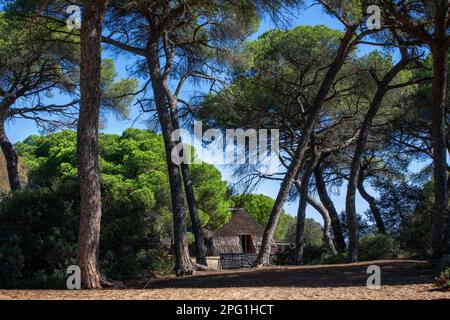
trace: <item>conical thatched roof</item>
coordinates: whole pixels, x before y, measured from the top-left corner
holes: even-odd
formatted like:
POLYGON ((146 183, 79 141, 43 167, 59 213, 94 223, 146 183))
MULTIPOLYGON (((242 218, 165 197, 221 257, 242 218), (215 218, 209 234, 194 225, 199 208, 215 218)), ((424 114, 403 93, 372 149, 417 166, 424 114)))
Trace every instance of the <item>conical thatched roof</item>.
POLYGON ((262 237, 264 232, 264 228, 249 215, 244 209, 240 208, 231 209, 232 213, 231 220, 226 224, 216 231, 214 233, 214 237, 232 237, 242 235, 250 235, 258 238, 262 237))

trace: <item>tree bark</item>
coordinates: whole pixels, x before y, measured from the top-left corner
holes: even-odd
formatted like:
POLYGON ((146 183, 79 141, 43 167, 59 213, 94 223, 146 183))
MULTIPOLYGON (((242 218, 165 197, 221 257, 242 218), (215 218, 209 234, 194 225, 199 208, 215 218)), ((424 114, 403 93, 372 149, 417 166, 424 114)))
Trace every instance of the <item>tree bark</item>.
POLYGON ((174 270, 177 276, 192 275, 194 271, 188 248, 186 223, 182 181, 182 175, 180 171, 180 167, 173 162, 171 157, 171 153, 176 144, 172 139, 173 128, 170 113, 170 106, 165 96, 158 52, 159 52, 158 40, 159 38, 155 27, 152 31, 152 40, 148 46, 148 54, 146 58, 150 73, 157 112, 162 131, 165 148, 171 194, 172 209, 173 213, 174 233, 175 260, 175 266, 174 270))
POLYGON ((434 163, 434 196, 435 204, 432 227, 432 259, 438 262, 444 253, 447 233, 446 227, 448 222, 448 207, 447 176, 447 168, 445 130, 446 99, 447 91, 447 63, 448 47, 438 43, 431 47, 433 59, 433 95, 432 118, 433 157, 434 163))
POLYGON ((90 289, 101 288, 101 277, 99 272, 98 257, 101 217, 101 203, 100 174, 98 156, 98 137, 100 102, 101 94, 100 88, 101 62, 101 38, 103 19, 107 4, 107 0, 85 0, 84 5, 81 33, 81 59, 80 84, 81 96, 77 135, 77 155, 81 201, 80 206, 80 221, 78 245, 78 265, 81 270, 81 284, 84 289, 90 289))
POLYGON ((343 227, 336 209, 333 202, 330 197, 327 191, 325 182, 323 178, 320 163, 316 168, 314 172, 316 187, 319 197, 322 203, 330 215, 334 238, 338 252, 344 252, 346 248, 345 238, 344 236, 343 227))
POLYGON ((295 263, 298 265, 304 265, 304 237, 305 225, 306 211, 308 200, 308 194, 309 184, 312 173, 311 163, 305 169, 300 182, 297 181, 296 184, 299 194, 299 202, 297 215, 296 236, 295 259, 295 263))
POLYGON ((387 233, 386 232, 385 226, 378 207, 376 199, 367 192, 364 186, 364 179, 362 171, 361 171, 359 175, 359 178, 357 188, 360 194, 369 204, 371 213, 372 213, 374 219, 379 233, 383 234, 387 233))
POLYGON ((332 227, 331 218, 328 211, 320 202, 315 200, 311 195, 308 195, 308 202, 315 210, 320 213, 322 217, 324 222, 323 233, 324 241, 329 251, 332 255, 336 255, 337 251, 334 245, 333 240, 331 235, 331 231, 332 227))
MULTIPOLYGON (((184 188, 186 196, 189 212, 192 226, 192 230, 194 234, 196 250, 196 263, 202 265, 207 266, 207 262, 206 255, 207 249, 205 245, 204 237, 202 229, 195 197, 192 180, 190 174, 189 165, 183 162, 181 165, 181 168, 183 179, 184 188)), ((179 124, 178 112, 176 102, 172 96, 167 98, 171 101, 171 113, 172 125, 174 130, 180 129, 179 124)), ((182 138, 180 137, 180 143, 182 143, 182 138)))
POLYGON ((355 263, 358 259, 358 225, 355 201, 356 191, 361 164, 362 157, 365 150, 371 126, 380 108, 389 86, 391 82, 402 69, 407 65, 408 60, 402 52, 402 59, 384 76, 382 80, 377 83, 377 90, 372 100, 366 115, 365 116, 358 135, 352 160, 350 166, 350 173, 347 187, 346 200, 346 216, 349 242, 348 251, 350 261, 355 263))
POLYGON ((279 220, 280 214, 292 185, 294 179, 298 174, 301 168, 309 141, 312 134, 315 123, 324 102, 332 86, 337 75, 344 63, 352 46, 352 41, 357 29, 357 26, 351 26, 346 31, 342 39, 334 60, 327 72, 314 100, 306 121, 305 130, 293 158, 291 163, 283 180, 272 210, 266 227, 264 232, 261 247, 258 256, 254 264, 256 266, 268 264, 270 257, 270 245, 279 220))
POLYGON ((20 176, 18 170, 18 157, 11 142, 9 140, 6 134, 5 127, 5 121, 3 117, 0 120, 0 147, 6 161, 8 177, 9 181, 10 189, 13 192, 21 190, 20 176))

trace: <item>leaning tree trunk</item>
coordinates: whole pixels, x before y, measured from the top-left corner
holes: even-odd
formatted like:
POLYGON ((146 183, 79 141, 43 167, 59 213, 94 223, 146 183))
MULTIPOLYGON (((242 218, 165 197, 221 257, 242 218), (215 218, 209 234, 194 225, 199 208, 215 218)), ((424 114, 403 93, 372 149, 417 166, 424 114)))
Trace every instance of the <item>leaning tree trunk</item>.
POLYGON ((311 195, 308 195, 308 203, 322 216, 324 224, 323 231, 323 235, 324 241, 329 252, 333 255, 337 255, 337 251, 334 245, 333 240, 331 235, 331 231, 332 227, 331 218, 328 211, 320 202, 315 200, 311 195))
POLYGON ((18 168, 18 157, 14 149, 12 144, 9 140, 6 134, 5 129, 5 120, 0 120, 0 147, 3 154, 5 158, 7 168, 7 172, 9 181, 10 189, 12 192, 21 190, 20 178, 18 168))
POLYGON ((433 157, 434 162, 434 196, 435 204, 432 227, 432 250, 433 260, 437 261, 443 256, 446 240, 446 228, 448 216, 448 198, 446 177, 447 173, 445 127, 447 83, 447 59, 448 49, 446 46, 437 44, 432 47, 433 65, 433 95, 432 118, 433 157))
POLYGON ((367 192, 364 186, 364 181, 363 172, 361 171, 359 175, 358 183, 357 188, 360 194, 369 204, 370 210, 372 214, 376 224, 379 233, 384 234, 386 233, 386 231, 384 223, 378 207, 376 199, 367 192))
POLYGON ((334 238, 338 252, 344 252, 346 248, 345 238, 344 236, 343 227, 336 209, 333 202, 330 197, 327 191, 325 182, 322 175, 322 171, 319 164, 316 168, 314 172, 316 187, 319 197, 322 203, 330 215, 334 238))
MULTIPOLYGON (((146 57, 150 73, 155 102, 164 141, 170 188, 173 215, 175 262, 175 266, 174 270, 177 276, 190 275, 194 272, 192 262, 190 258, 189 249, 187 239, 187 233, 182 181, 182 177, 179 166, 172 160, 172 151, 176 145, 172 138, 173 128, 170 113, 170 106, 167 101, 164 93, 163 82, 158 54, 159 49, 157 40, 149 43, 149 55, 146 57)), ((154 38, 158 39, 156 30, 153 30, 154 38)))
POLYGON ((81 33, 81 59, 80 82, 81 97, 77 136, 77 155, 81 201, 80 206, 80 221, 78 245, 78 265, 81 270, 81 283, 83 288, 88 289, 101 288, 101 280, 98 263, 98 257, 101 216, 101 205, 100 174, 98 156, 98 135, 100 102, 101 94, 100 90, 101 58, 101 38, 103 18, 107 4, 107 0, 85 0, 84 5, 81 33))
POLYGON ((296 184, 299 194, 299 201, 297 217, 296 234, 295 259, 295 263, 298 265, 304 265, 304 249, 305 241, 304 243, 306 211, 308 200, 308 194, 309 184, 312 173, 312 169, 310 164, 308 164, 305 169, 300 182, 297 181, 296 184))
POLYGON ((352 41, 357 29, 357 26, 351 26, 346 31, 342 39, 334 60, 328 70, 313 102, 312 107, 308 115, 304 131, 300 142, 285 176, 282 182, 276 199, 263 235, 263 238, 258 256, 254 263, 255 266, 265 265, 269 263, 270 255, 270 244, 272 240, 279 220, 280 214, 293 183, 294 178, 298 175, 302 165, 307 147, 317 118, 324 102, 332 86, 337 75, 344 63, 352 46, 352 41))
POLYGON ((348 248, 349 260, 355 263, 358 259, 358 225, 355 200, 356 192, 363 154, 365 150, 372 123, 375 118, 387 92, 390 84, 400 71, 404 69, 408 62, 406 55, 402 52, 402 59, 384 76, 382 80, 377 83, 377 89, 362 123, 357 139, 353 156, 350 166, 350 173, 347 187, 346 200, 346 215, 349 243, 348 248))
MULTIPOLYGON (((196 263, 202 265, 207 266, 207 262, 206 255, 207 250, 202 229, 197 206, 190 172, 189 165, 183 162, 182 161, 181 168, 185 192, 190 216, 192 227, 193 234, 194 234, 196 250, 196 263)), ((179 124, 178 111, 173 97, 168 97, 168 100, 170 100, 171 108, 171 113, 172 125, 174 130, 179 130, 179 124)), ((182 143, 182 139, 180 136, 180 143, 182 143)), ((183 158, 183 155, 180 156, 183 158)))
POLYGON ((202 229, 198 211, 195 199, 193 185, 188 165, 183 163, 181 166, 184 184, 191 222, 195 240, 196 252, 197 250, 196 261, 197 263, 202 265, 207 266, 206 254, 207 250, 202 229))

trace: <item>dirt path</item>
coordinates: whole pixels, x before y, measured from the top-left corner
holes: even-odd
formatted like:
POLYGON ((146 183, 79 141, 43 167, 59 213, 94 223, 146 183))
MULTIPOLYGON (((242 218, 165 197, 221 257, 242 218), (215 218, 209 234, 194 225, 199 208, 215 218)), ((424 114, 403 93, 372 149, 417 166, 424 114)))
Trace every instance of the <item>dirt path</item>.
POLYGON ((428 263, 417 261, 375 261, 368 263, 295 267, 269 267, 255 270, 233 271, 228 271, 217 273, 204 273, 191 277, 178 279, 172 278, 153 280, 148 285, 148 289, 143 290, 144 283, 132 283, 133 289, 115 290, 82 291, 56 290, 0 290, 0 299, 158 299, 162 300, 173 299, 346 299, 450 299, 450 292, 435 291, 432 284, 434 274, 428 263), (368 289, 365 282, 369 276, 366 272, 368 265, 377 265, 381 267, 381 276, 382 288, 378 290, 368 289))

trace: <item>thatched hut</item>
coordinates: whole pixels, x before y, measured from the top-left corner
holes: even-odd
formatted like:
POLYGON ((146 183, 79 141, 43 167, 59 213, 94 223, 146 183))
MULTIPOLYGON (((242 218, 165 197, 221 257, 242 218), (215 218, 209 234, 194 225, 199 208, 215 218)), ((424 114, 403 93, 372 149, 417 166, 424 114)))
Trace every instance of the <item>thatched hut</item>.
MULTIPOLYGON (((233 208, 231 220, 211 235, 211 251, 213 255, 234 254, 256 254, 260 247, 264 232, 264 228, 257 222, 242 208, 233 208)), ((274 242, 273 246, 276 250, 276 245, 274 242)))

